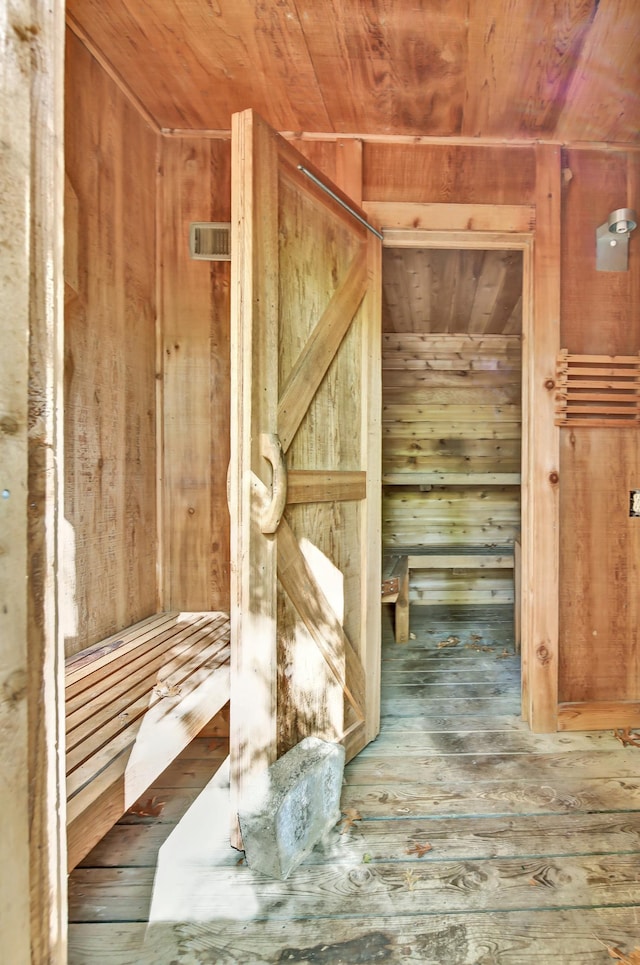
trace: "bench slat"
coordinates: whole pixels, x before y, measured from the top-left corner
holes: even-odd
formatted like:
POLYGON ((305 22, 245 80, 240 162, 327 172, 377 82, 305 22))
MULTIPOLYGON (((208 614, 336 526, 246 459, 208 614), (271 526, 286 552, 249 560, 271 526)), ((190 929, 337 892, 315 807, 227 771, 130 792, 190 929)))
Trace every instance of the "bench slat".
POLYGON ((70 871, 230 699, 230 632, 228 615, 216 612, 185 614, 176 612, 158 614, 70 658, 67 664, 71 708, 68 721, 70 740, 67 756, 67 819, 68 867, 70 871), (161 696, 153 691, 159 680, 168 688, 181 687, 176 696, 161 696))
POLYGON ((172 638, 179 640, 182 635, 192 633, 200 628, 210 626, 213 617, 219 625, 227 618, 221 613, 201 614, 191 620, 177 620, 179 613, 171 614, 171 619, 149 628, 142 634, 134 633, 123 635, 121 647, 99 655, 95 663, 84 666, 82 671, 71 671, 65 674, 65 687, 68 706, 72 704, 74 698, 79 697, 84 700, 83 694, 91 687, 98 685, 102 680, 106 689, 114 673, 120 676, 127 676, 127 667, 131 661, 141 662, 145 655, 150 655, 159 648, 165 650, 172 638))
POLYGON ((113 707, 137 684, 144 685, 147 680, 151 686, 155 685, 158 674, 169 661, 184 661, 189 659, 190 651, 196 648, 214 632, 222 628, 225 624, 221 621, 214 628, 205 623, 190 628, 181 628, 180 633, 165 637, 154 649, 141 648, 140 654, 126 663, 121 667, 115 664, 110 675, 101 679, 69 700, 66 713, 68 735, 77 726, 102 707, 113 707))
POLYGON ((164 612, 152 616, 121 632, 103 640, 66 659, 65 664, 65 681, 67 687, 71 687, 75 681, 84 679, 88 673, 92 673, 102 665, 121 658, 124 650, 134 648, 146 639, 150 639, 161 633, 165 625, 169 627, 174 626, 177 613, 164 612))
POLYGON ((201 672, 208 674, 229 661, 228 632, 223 639, 212 641, 207 647, 193 655, 190 661, 163 678, 164 686, 180 688, 180 694, 163 697, 154 692, 155 682, 142 690, 138 688, 132 692, 134 699, 126 705, 118 703, 118 714, 105 719, 100 715, 90 718, 87 727, 78 736, 77 742, 67 754, 66 763, 68 795, 80 780, 73 771, 88 760, 91 766, 100 769, 98 754, 114 754, 133 740, 141 718, 157 704, 163 702, 170 707, 178 704, 185 693, 199 683, 201 672))

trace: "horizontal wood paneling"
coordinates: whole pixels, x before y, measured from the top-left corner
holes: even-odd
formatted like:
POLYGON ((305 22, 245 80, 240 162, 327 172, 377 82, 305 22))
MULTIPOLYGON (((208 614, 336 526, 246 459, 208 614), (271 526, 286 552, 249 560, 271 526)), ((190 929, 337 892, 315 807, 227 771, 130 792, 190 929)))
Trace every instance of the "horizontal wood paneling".
POLYGON ((68 242, 65 337, 65 575, 67 604, 66 647, 68 655, 154 612, 156 603, 155 288, 155 213, 156 137, 75 36, 68 33, 66 57, 66 164, 70 204, 64 228, 68 242))
POLYGON ((534 202, 535 172, 535 159, 533 149, 528 147, 443 145, 400 143, 375 143, 365 142, 363 154, 363 201, 435 202, 520 205, 534 202))
MULTIPOLYGON (((521 344, 519 336, 430 335, 386 332, 383 339, 383 477, 394 482, 383 489, 383 544, 388 547, 423 547, 509 544, 520 529, 519 485, 488 485, 491 474, 516 474, 520 473, 521 409, 519 399, 521 380, 521 344), (446 485, 448 473, 454 474, 455 485, 446 485), (502 403, 505 393, 518 402, 502 403), (458 386, 453 397, 449 396, 454 379, 458 386), (428 478, 437 485, 420 485, 428 478), (483 477, 474 484, 473 474, 483 477)), ((492 570, 412 570, 411 597, 412 602, 480 603, 513 601, 513 574, 499 568, 492 570)))
POLYGON ((162 362, 163 370, 163 563, 164 607, 192 610, 229 609, 229 516, 225 494, 230 441, 229 308, 230 263, 191 260, 187 244, 190 221, 228 221, 230 217, 230 142, 197 138, 188 139, 163 139, 161 194, 161 277, 163 312, 162 362))

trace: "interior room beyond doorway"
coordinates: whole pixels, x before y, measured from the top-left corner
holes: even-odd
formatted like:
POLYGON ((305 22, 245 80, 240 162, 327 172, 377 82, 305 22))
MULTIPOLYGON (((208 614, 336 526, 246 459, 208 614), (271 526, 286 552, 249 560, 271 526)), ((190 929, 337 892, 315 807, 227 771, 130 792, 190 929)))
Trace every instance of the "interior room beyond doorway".
POLYGON ((382 442, 383 462, 383 555, 410 555, 410 611, 417 606, 468 607, 491 605, 516 608, 514 553, 521 531, 523 256, 520 250, 479 250, 384 247, 383 252, 382 358, 383 386, 382 442))

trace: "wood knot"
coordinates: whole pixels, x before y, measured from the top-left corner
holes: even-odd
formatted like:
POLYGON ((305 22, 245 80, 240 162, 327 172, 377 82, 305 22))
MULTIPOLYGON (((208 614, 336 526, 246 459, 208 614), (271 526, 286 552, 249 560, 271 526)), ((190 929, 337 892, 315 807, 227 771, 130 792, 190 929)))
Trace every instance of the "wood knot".
POLYGON ((545 666, 549 664, 551 660, 551 656, 547 648, 543 643, 536 650, 536 656, 541 665, 545 666))
POLYGON ((544 385, 547 390, 551 390, 555 388, 555 380, 551 378, 549 378, 545 380, 544 385))
POLYGON ((19 424, 17 419, 9 415, 5 415, 0 420, 0 430, 7 435, 12 435, 17 433, 19 428, 19 424))
POLYGON ((193 516, 195 513, 195 508, 191 506, 191 507, 188 508, 188 514, 193 516))
POLYGON ((549 474, 549 480, 552 485, 556 485, 559 481, 559 475, 557 471, 554 471, 549 474))

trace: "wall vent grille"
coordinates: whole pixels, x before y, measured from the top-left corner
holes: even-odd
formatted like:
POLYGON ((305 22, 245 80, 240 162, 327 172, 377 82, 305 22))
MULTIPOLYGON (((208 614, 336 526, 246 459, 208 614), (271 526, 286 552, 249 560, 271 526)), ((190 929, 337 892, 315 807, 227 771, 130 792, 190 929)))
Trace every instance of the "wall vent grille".
POLYGON ((638 427, 640 423, 640 356, 619 356, 573 355, 562 349, 558 356, 557 369, 556 425, 570 427, 608 427, 615 426, 638 427))
POLYGON ((191 259, 214 261, 231 261, 230 223, 216 222, 197 222, 190 225, 189 242, 191 259))

